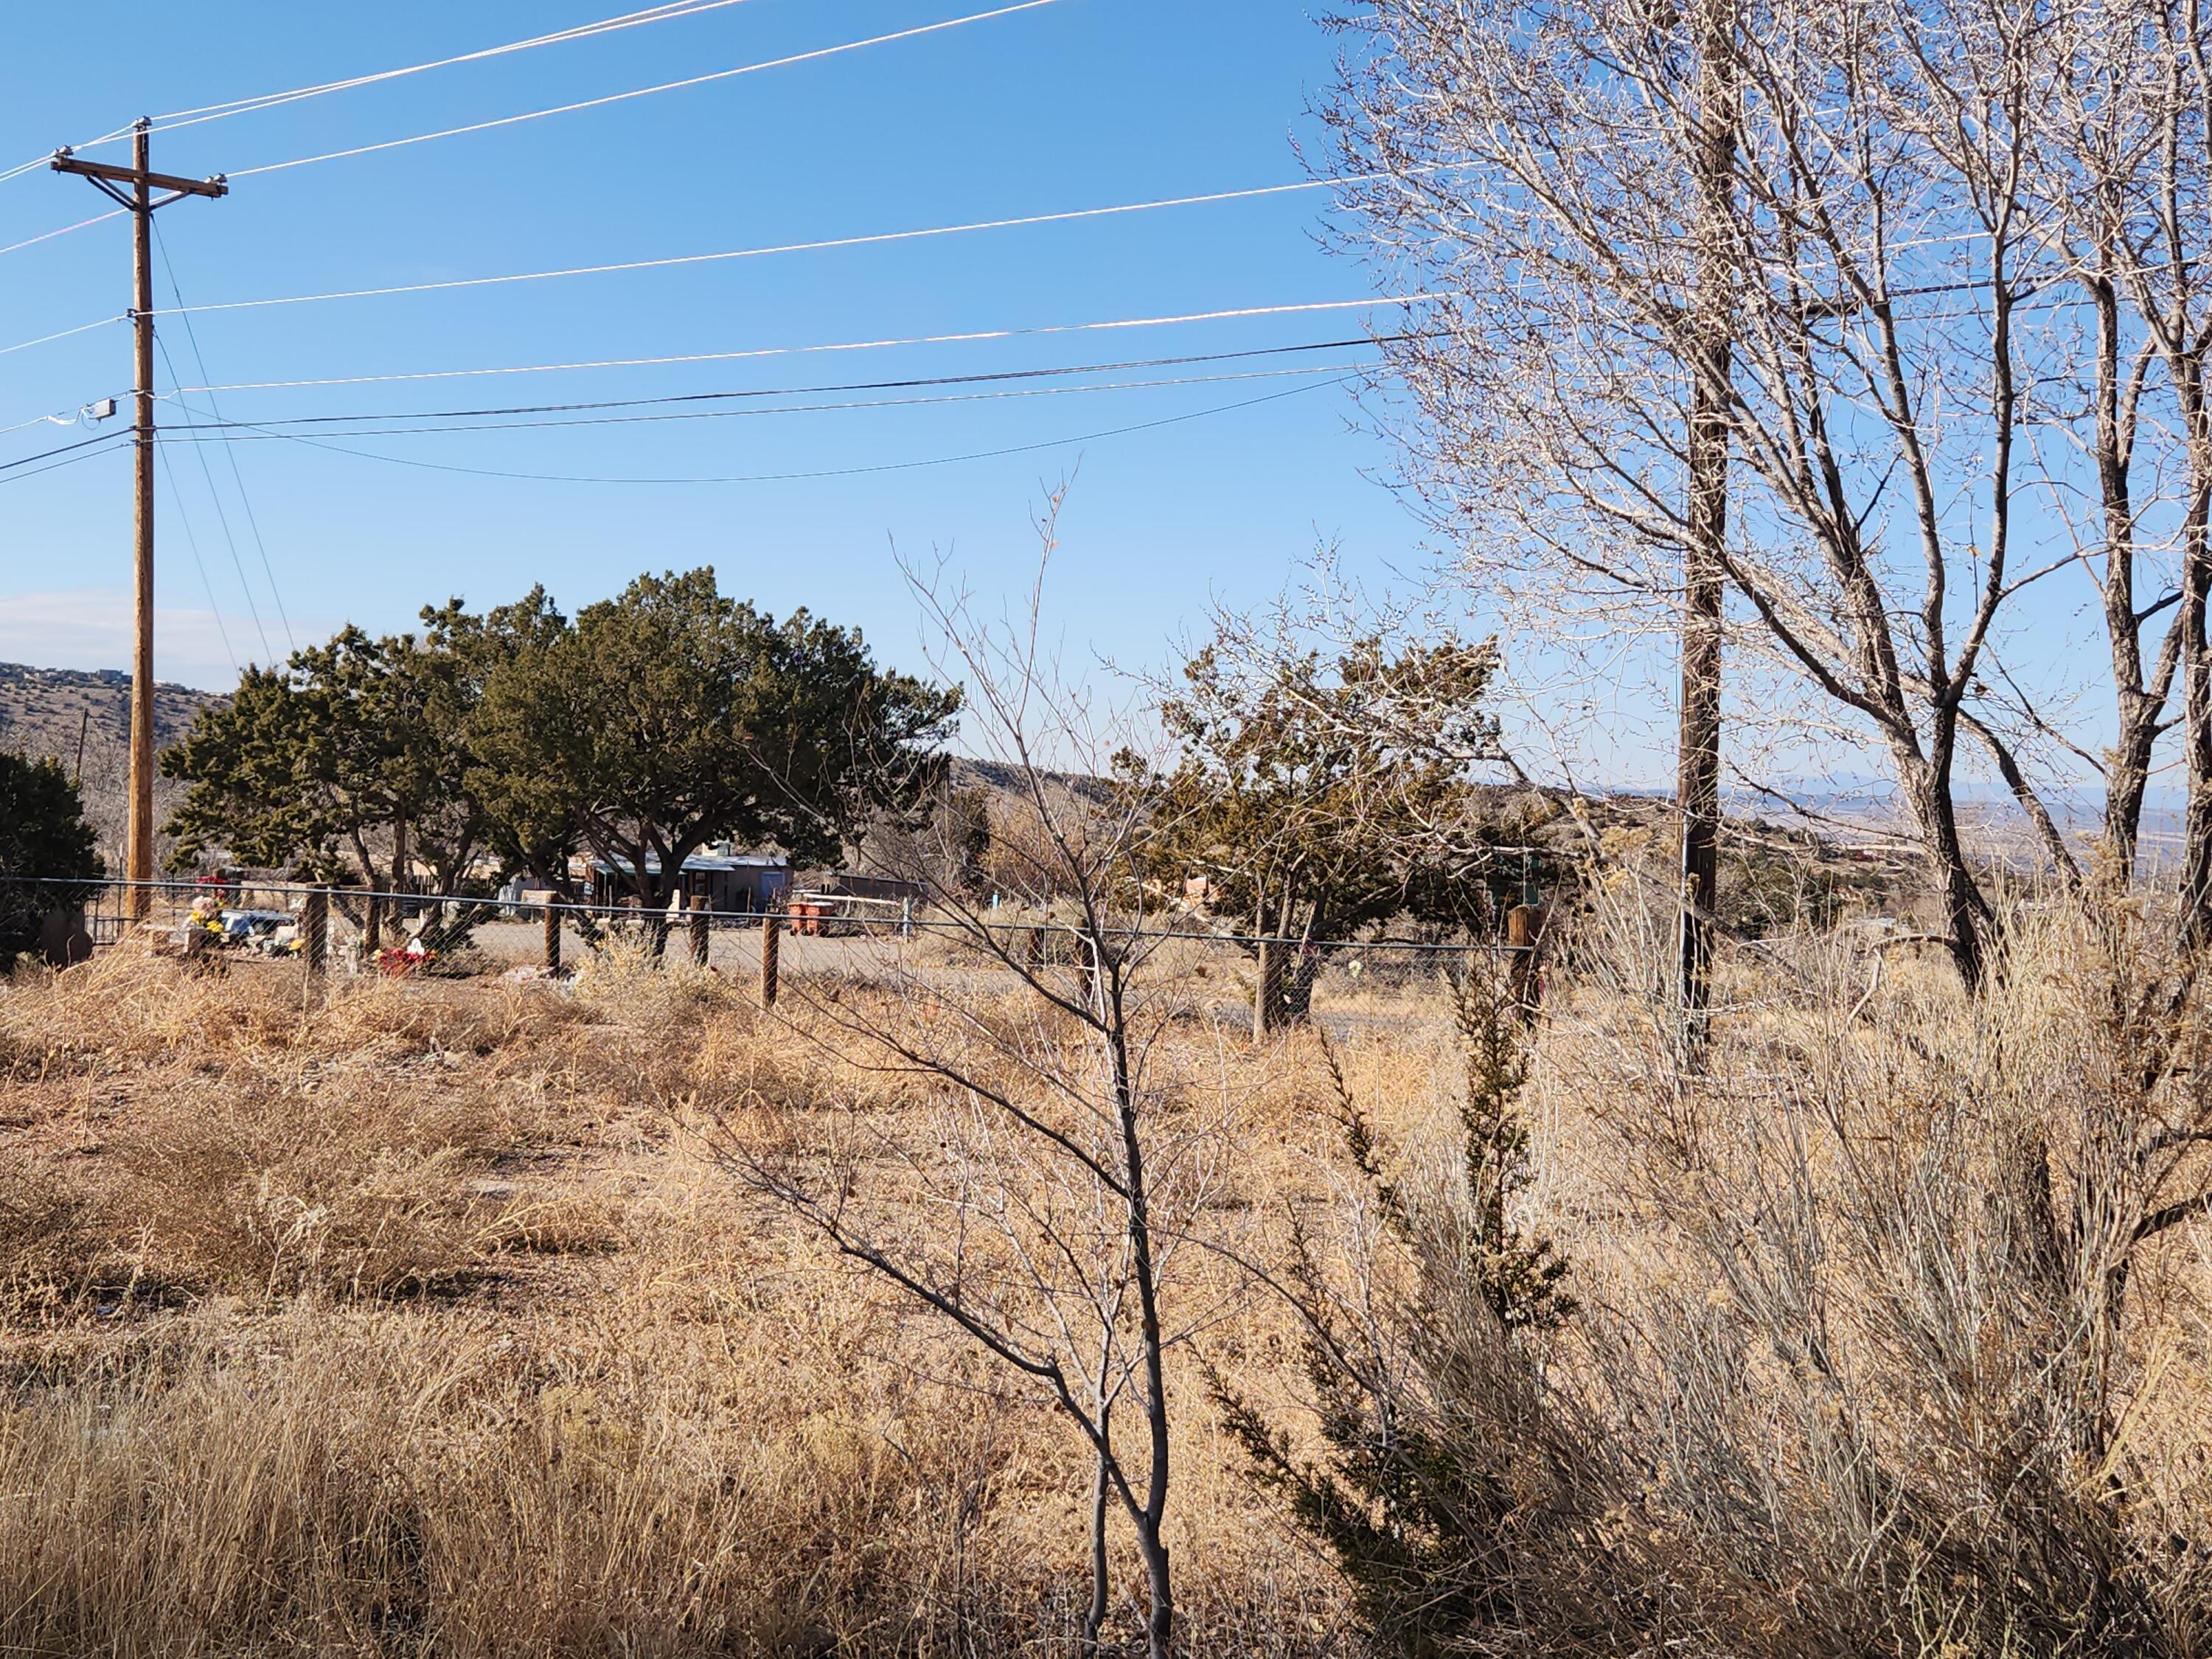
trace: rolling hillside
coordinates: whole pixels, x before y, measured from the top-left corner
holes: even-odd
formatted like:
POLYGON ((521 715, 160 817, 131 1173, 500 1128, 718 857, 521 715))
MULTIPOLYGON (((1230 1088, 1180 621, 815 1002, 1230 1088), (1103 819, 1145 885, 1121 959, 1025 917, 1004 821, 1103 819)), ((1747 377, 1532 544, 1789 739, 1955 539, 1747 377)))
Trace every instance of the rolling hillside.
MULTIPOLYGON (((117 671, 79 672, 0 663, 0 748, 56 757, 76 770, 82 753, 82 785, 88 813, 112 866, 119 865, 123 841, 130 726, 128 675, 117 671)), ((156 686, 156 733, 164 747, 180 739, 200 709, 224 702, 222 696, 168 683, 156 686)), ((156 781, 156 822, 165 820, 181 793, 181 787, 167 780, 156 781)))

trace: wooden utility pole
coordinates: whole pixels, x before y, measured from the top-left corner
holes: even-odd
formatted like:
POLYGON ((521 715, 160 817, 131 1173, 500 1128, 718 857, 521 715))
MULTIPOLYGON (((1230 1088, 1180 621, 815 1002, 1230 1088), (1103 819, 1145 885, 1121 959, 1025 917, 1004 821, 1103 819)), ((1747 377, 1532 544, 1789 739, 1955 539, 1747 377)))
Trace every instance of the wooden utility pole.
POLYGON ((1717 897, 1723 614, 1730 412, 1733 179, 1738 130, 1735 0, 1696 0, 1698 128, 1693 166, 1697 251, 1688 366, 1692 382, 1686 448, 1686 510, 1677 794, 1681 820, 1679 984, 1685 1057, 1701 1066, 1710 1030, 1711 978, 1717 897))
POLYGON ((133 215, 136 430, 135 482, 134 630, 126 869, 131 917, 143 921, 150 907, 153 872, 153 787, 155 755, 153 623, 154 599, 155 432, 153 379, 152 213, 188 196, 220 198, 228 191, 222 176, 196 180, 150 171, 150 120, 142 117, 134 128, 132 164, 129 167, 75 159, 68 148, 56 151, 52 169, 86 178, 133 215), (156 199, 155 190, 171 192, 156 199))

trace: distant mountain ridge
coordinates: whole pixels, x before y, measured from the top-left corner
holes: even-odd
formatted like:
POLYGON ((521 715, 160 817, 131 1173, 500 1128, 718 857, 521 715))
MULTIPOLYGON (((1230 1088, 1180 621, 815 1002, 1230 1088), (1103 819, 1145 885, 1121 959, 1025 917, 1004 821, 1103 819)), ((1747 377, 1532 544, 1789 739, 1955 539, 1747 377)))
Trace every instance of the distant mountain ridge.
MULTIPOLYGON (((35 756, 52 756, 73 764, 82 733, 88 750, 94 740, 129 743, 131 676, 117 670, 85 672, 0 663, 0 745, 35 756)), ((228 696, 169 683, 156 683, 155 725, 158 741, 164 747, 180 740, 201 709, 228 703, 228 696)))
MULTIPOLYGON (((0 662, 0 748, 54 759, 80 775, 86 813, 112 866, 119 866, 125 818, 130 724, 130 675, 117 670, 76 671, 0 662)), ((156 683, 155 703, 156 742, 163 749, 181 740, 201 710, 228 704, 228 696, 170 683, 156 683)), ((181 797, 182 785, 158 778, 155 788, 156 823, 164 822, 181 797)))

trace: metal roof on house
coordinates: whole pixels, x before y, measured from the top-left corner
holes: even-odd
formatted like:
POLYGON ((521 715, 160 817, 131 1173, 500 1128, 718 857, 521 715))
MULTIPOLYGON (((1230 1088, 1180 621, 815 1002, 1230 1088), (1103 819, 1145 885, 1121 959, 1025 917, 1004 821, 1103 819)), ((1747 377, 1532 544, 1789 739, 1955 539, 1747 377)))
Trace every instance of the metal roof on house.
MULTIPOLYGON (((781 855, 694 854, 684 859, 683 871, 704 872, 744 869, 789 869, 789 860, 781 855)), ((593 868, 610 872, 630 868, 628 860, 609 860, 595 855, 590 860, 593 868)), ((661 866, 657 858, 647 858, 646 867, 648 873, 657 873, 661 866)))

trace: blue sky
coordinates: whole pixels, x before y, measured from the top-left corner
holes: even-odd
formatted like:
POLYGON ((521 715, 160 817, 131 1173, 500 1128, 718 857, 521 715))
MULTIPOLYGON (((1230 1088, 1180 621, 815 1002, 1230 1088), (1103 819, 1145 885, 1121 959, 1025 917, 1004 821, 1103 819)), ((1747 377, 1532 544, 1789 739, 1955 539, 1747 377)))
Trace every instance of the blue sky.
MULTIPOLYGON (((918 664, 917 622, 891 553, 940 551, 986 597, 1024 586, 1036 556, 1030 516, 1045 485, 1079 468, 1049 599, 1071 655, 1149 660, 1210 601, 1269 596, 1320 538, 1340 538, 1355 574, 1418 563, 1417 526, 1370 475, 1389 453, 1355 426, 1349 395, 1322 380, 1280 378, 857 410, 358 440, 358 449, 489 471, 659 477, 841 471, 1043 443, 1026 453, 945 465, 740 485, 532 483, 386 464, 274 441, 203 447, 239 555, 234 562, 195 447, 169 446, 161 491, 160 675, 214 687, 291 631, 303 641, 347 620, 388 629, 444 596, 496 604, 542 580, 570 607, 614 591, 638 570, 712 562, 730 590, 780 613, 799 605, 864 628, 889 660, 918 664), (1310 386, 1291 397, 1119 435, 1074 439, 1310 386), (267 572, 230 474, 239 465, 267 572)), ((1300 8, 1256 0, 1061 0, 1019 14, 688 89, 368 155, 238 178, 228 199, 173 205, 158 221, 185 303, 203 305, 807 241, 1291 182, 1335 45, 1300 8)), ((209 381, 225 384, 732 351, 1360 299, 1367 274, 1316 246, 1323 193, 1307 193, 880 246, 471 289, 206 313, 193 320, 209 381)), ((110 7, 90 34, 82 12, 23 10, 0 82, 0 167, 161 113, 463 52, 613 15, 622 0, 443 6, 398 0, 371 8, 258 3, 110 7)), ((705 14, 155 134, 155 167, 195 175, 248 168, 710 72, 987 9, 989 0, 750 0, 705 14)), ((549 403, 946 375, 1240 350, 1358 335, 1364 313, 1346 312, 724 362, 224 393, 223 414, 241 420, 549 403)), ((127 451, 0 485, 0 658, 76 668, 125 665, 130 544, 127 451)), ((0 347, 124 312, 129 302, 128 224, 120 218, 0 256, 0 347)), ((75 410, 129 384, 130 337, 120 322, 0 357, 0 427, 75 410)), ((0 246, 71 223, 105 205, 88 183, 38 170, 0 185, 0 246)), ((0 436, 0 462, 76 440, 81 428, 41 423, 0 436)), ((1124 372, 1107 380, 1250 373, 1326 356, 1124 372)), ((161 336, 186 385, 203 376, 173 318, 161 336)))

